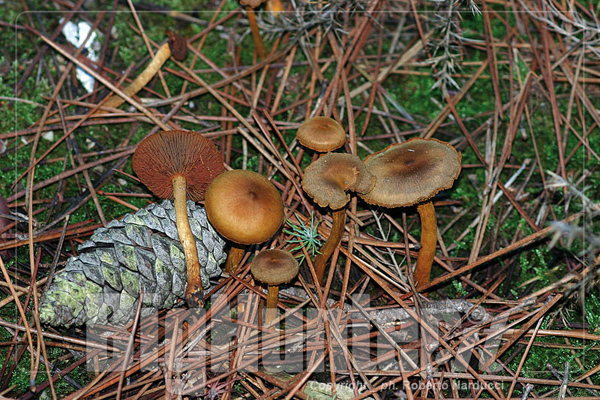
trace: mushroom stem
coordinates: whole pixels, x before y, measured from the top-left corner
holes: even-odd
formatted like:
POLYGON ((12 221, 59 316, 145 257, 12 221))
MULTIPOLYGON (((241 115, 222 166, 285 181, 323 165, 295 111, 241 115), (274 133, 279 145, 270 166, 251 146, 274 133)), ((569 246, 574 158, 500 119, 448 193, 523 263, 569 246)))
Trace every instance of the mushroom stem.
POLYGON ((435 211, 432 201, 428 201, 418 205, 417 209, 419 213, 421 221, 421 248, 418 257, 417 262, 413 276, 414 282, 416 287, 424 285, 430 282, 431 276, 431 270, 436 251, 437 239, 437 227, 435 211))
POLYGON ((344 230, 346 217, 345 211, 345 207, 332 211, 332 228, 329 237, 322 247, 319 254, 315 258, 314 263, 315 273, 320 284, 323 284, 325 273, 325 267, 327 262, 341 241, 344 230))
POLYGON ((246 6, 246 12, 253 38, 254 44, 260 59, 266 59, 266 50, 260 34, 259 29, 254 11, 250 6, 246 6))
POLYGON ((187 212, 186 178, 180 175, 176 175, 172 180, 173 186, 177 230, 184 253, 186 261, 187 279, 187 286, 185 294, 186 303, 190 306, 202 306, 204 296, 200 271, 200 267, 195 239, 192 232, 187 212))
POLYGON ((265 325, 267 325, 276 318, 277 314, 278 295, 279 291, 279 286, 274 286, 268 285, 268 291, 266 307, 265 325))
MULTIPOLYGON (((141 90, 151 80, 166 61, 171 55, 171 50, 168 43, 166 43, 161 46, 151 62, 141 74, 129 85, 123 91, 127 96, 131 97, 141 90)), ((119 96, 113 94, 104 102, 103 107, 117 108, 126 101, 119 96)))
POLYGON ((242 259, 244 255, 246 250, 246 246, 244 245, 233 243, 227 258, 226 262, 225 271, 232 275, 236 273, 238 268, 238 265, 242 259))

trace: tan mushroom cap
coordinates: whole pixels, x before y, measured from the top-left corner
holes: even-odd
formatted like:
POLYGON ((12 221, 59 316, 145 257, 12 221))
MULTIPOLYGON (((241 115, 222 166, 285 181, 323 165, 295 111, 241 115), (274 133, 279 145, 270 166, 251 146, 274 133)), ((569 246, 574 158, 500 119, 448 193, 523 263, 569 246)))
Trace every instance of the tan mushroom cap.
POLYGON ((374 189, 361 197, 368 203, 386 207, 401 207, 410 206, 429 199, 436 195, 439 191, 450 188, 461 171, 461 155, 450 144, 434 139, 426 139, 414 138, 403 143, 391 145, 384 149, 365 158, 364 163, 369 172, 378 177, 374 189))
POLYGON ((133 156, 132 163, 133 170, 144 184, 158 197, 165 199, 173 199, 173 189, 172 178, 178 175, 184 176, 186 180, 186 191, 188 199, 195 201, 203 200, 207 189, 212 180, 224 171, 223 160, 216 146, 201 134, 196 132, 175 130, 158 132, 145 138, 138 146, 133 156))
POLYGON ((329 207, 334 210, 344 207, 350 201, 350 195, 345 192, 349 190, 360 193, 368 193, 375 185, 376 178, 366 168, 360 158, 354 155, 341 153, 328 153, 314 162, 305 169, 302 185, 304 190, 320 207, 329 207))
POLYGON ((262 3, 266 1, 267 0, 240 0, 240 4, 243 6, 248 6, 254 9, 255 8, 259 7, 262 3))
POLYGON ((275 249, 264 250, 255 257, 251 264, 251 272, 255 279, 270 286, 277 286, 291 281, 298 275, 299 269, 299 265, 296 259, 287 251, 275 249))
POLYGON ((224 237, 236 243, 245 245, 265 242, 273 236, 282 225, 284 218, 284 208, 280 193, 268 179, 255 172, 244 170, 231 170, 220 175, 215 179, 206 192, 205 206, 208 218, 215 229, 224 237))
POLYGON ((319 152, 330 152, 344 145, 346 141, 346 136, 343 127, 336 121, 328 117, 319 116, 307 120, 298 128, 296 135, 297 140, 303 145, 308 148, 319 152))

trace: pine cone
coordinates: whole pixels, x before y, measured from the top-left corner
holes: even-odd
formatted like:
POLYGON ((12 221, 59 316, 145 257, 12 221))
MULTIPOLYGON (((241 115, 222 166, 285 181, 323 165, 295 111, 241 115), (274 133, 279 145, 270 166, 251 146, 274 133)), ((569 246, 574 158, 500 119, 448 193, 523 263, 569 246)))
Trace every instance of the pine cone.
MULTIPOLYGON (((168 200, 160 204, 153 204, 132 214, 128 214, 120 221, 111 221, 106 228, 97 229, 89 240, 79 246, 79 255, 68 259, 64 271, 57 274, 49 288, 42 297, 40 308, 40 321, 51 325, 66 327, 85 324, 125 324, 134 317, 141 289, 144 290, 142 316, 148 316, 160 309, 171 309, 176 301, 184 298, 187 281, 185 257, 178 238, 173 204, 168 200)), ((208 222, 204 208, 188 200, 187 205, 191 228, 196 240, 203 282, 206 290, 210 285, 209 278, 220 276, 222 271, 219 265, 225 261, 224 241, 208 222)))

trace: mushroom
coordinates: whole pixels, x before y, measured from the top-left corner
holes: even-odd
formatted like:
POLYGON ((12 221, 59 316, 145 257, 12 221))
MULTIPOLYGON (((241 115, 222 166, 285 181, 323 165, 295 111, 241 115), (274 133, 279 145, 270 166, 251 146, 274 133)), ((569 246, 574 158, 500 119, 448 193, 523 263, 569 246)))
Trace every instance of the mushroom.
POLYGON ((345 208, 350 199, 350 195, 345 192, 349 190, 364 194, 369 192, 375 185, 376 178, 368 172, 359 157, 350 154, 334 153, 328 153, 312 163, 305 171, 302 186, 306 193, 321 207, 329 207, 332 211, 332 227, 330 235, 314 261, 315 273, 320 284, 323 283, 325 268, 327 262, 341 241, 345 224, 345 208))
POLYGON ((208 186, 212 180, 224 171, 223 161, 217 147, 208 139, 196 132, 188 131, 162 131, 149 136, 139 144, 134 154, 132 162, 133 169, 143 183, 157 196, 164 199, 174 199, 176 222, 179 238, 185 255, 187 272, 187 286, 185 296, 186 301, 190 306, 203 305, 203 286, 196 243, 188 220, 186 198, 196 202, 203 200, 208 186))
POLYGON ((431 198, 440 191, 452 187, 454 181, 459 175, 461 168, 461 154, 454 149, 450 144, 434 139, 414 138, 403 143, 391 145, 379 152, 372 154, 365 158, 364 163, 368 171, 377 177, 376 185, 370 193, 360 195, 367 203, 387 207, 404 207, 416 205, 421 219, 421 249, 419 253, 415 270, 413 274, 415 285, 423 285, 429 283, 437 240, 437 229, 435 211, 431 198))
POLYGON ((265 324, 268 324, 275 319, 277 312, 279 285, 290 282, 298 275, 299 267, 297 260, 287 251, 275 249, 261 251, 254 259, 251 264, 251 272, 256 280, 267 284, 268 288, 268 292, 266 308, 265 324))
MULTIPOLYGON (((142 73, 128 86, 122 92, 130 97, 134 95, 142 89, 149 82, 171 55, 176 61, 183 61, 187 56, 187 43, 185 38, 170 30, 167 30, 168 41, 161 46, 150 63, 142 73)), ((114 94, 103 103, 103 107, 117 108, 124 102, 123 98, 114 94)), ((100 114, 105 111, 99 111, 100 114)))
POLYGON ((243 257, 247 245, 263 243, 271 238, 280 228, 284 219, 284 207, 280 193, 268 179, 255 172, 244 170, 230 170, 217 177, 209 187, 206 193, 205 204, 208 219, 216 230, 227 239, 233 242, 226 264, 225 270, 233 275, 237 270, 237 266, 243 257))
POLYGON ((330 152, 337 149, 345 144, 346 140, 346 135, 342 126, 335 120, 331 118, 322 116, 318 116, 307 120, 302 124, 297 131, 296 136, 297 140, 304 146, 312 150, 322 153, 330 152))
POLYGON ((265 0, 241 0, 240 4, 245 7, 246 12, 252 34, 255 47, 257 51, 259 58, 264 59, 266 56, 266 50, 260 33, 255 14, 254 9, 260 6, 265 0))

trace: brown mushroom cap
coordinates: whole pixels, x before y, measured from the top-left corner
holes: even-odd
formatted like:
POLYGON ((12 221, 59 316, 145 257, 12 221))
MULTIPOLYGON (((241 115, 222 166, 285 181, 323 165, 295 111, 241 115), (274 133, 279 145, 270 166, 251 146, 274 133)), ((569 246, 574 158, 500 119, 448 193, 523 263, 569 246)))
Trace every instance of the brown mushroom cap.
POLYGON ((360 196, 368 203, 386 207, 406 207, 429 199, 440 191, 451 187, 461 171, 461 155, 450 144, 434 139, 426 139, 414 138, 403 143, 391 145, 384 149, 365 158, 364 163, 368 171, 378 178, 374 188, 368 193, 360 196))
POLYGON ((268 285, 273 286, 277 286, 291 281, 298 275, 299 269, 299 265, 296 259, 287 251, 275 249, 261 251, 254 259, 251 264, 251 272, 255 279, 268 285))
POLYGON ((212 180, 224 171, 222 158, 216 146, 208 139, 196 132, 175 130, 158 132, 145 138, 138 146, 133 156, 132 163, 133 169, 142 182, 158 197, 165 199, 173 199, 173 189, 172 178, 178 175, 184 176, 186 180, 186 190, 188 199, 195 201, 203 200, 207 189, 212 180))
POLYGON ((185 38, 177 33, 169 29, 165 32, 168 37, 168 43, 171 51, 171 55, 178 61, 183 61, 187 56, 188 51, 187 46, 187 42, 185 38))
POLYGON ((224 171, 222 158, 216 146, 208 139, 196 132, 190 131, 175 131, 158 132, 144 139, 138 146, 131 161, 133 169, 143 183, 157 196, 164 199, 173 199, 173 191, 172 178, 178 175, 186 177, 187 193, 187 198, 197 202, 203 200, 208 186, 213 179, 224 171))
POLYGON ((267 0, 240 0, 240 4, 243 6, 248 6, 254 9, 261 5, 262 3, 266 1, 267 0))
POLYGON ((303 145, 308 148, 319 152, 330 152, 344 145, 346 141, 346 136, 343 127, 336 121, 328 117, 319 116, 307 120, 298 128, 296 135, 297 140, 303 145))
POLYGON ((260 243, 269 240, 278 230, 284 221, 284 208, 280 193, 268 179, 255 172, 244 170, 231 170, 220 175, 215 179, 206 192, 205 206, 208 218, 215 229, 226 238, 234 242, 245 245, 260 243))
POLYGON ((346 205, 350 199, 350 195, 345 192, 349 190, 361 193, 368 193, 375 185, 376 178, 366 168, 360 158, 354 155, 341 153, 328 153, 312 163, 305 171, 302 183, 303 188, 310 197, 321 207, 329 207, 334 210, 340 209, 346 205))

